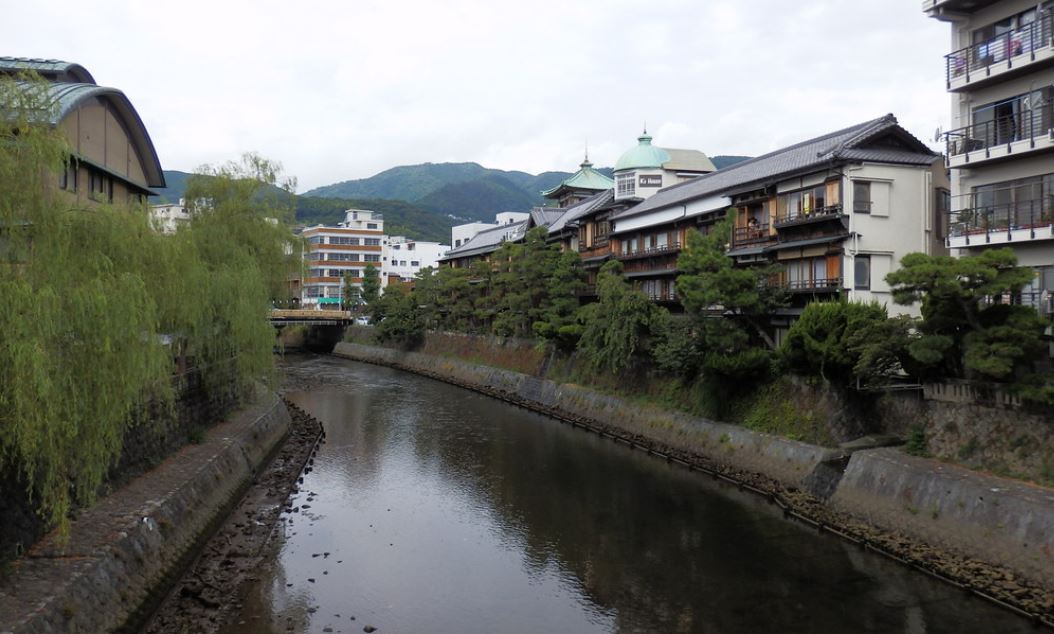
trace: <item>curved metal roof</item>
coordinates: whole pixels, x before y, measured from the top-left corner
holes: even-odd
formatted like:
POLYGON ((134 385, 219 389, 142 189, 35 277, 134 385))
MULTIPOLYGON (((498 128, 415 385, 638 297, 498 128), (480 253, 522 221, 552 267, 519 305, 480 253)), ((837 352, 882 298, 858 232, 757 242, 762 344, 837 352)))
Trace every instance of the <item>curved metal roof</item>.
POLYGON ((593 164, 587 160, 580 164, 580 168, 577 172, 563 181, 555 187, 545 191, 541 192, 543 197, 552 198, 555 193, 565 188, 574 189, 582 189, 599 191, 614 188, 614 181, 593 168, 593 164))
POLYGON ((79 64, 53 59, 32 58, 0 56, 0 72, 13 73, 28 71, 32 71, 52 80, 96 84, 95 80, 87 70, 79 64))
POLYGON ((142 161, 148 187, 166 187, 165 180, 158 156, 146 128, 134 107, 122 91, 114 88, 104 87, 93 84, 56 82, 48 85, 48 99, 53 108, 49 114, 49 124, 57 125, 76 109, 87 101, 94 99, 105 100, 114 108, 131 139, 142 161))
POLYGON ((671 160, 670 155, 664 149, 651 145, 652 137, 645 132, 638 139, 638 145, 625 152, 618 160, 615 166, 614 171, 644 168, 662 168, 663 164, 671 160))

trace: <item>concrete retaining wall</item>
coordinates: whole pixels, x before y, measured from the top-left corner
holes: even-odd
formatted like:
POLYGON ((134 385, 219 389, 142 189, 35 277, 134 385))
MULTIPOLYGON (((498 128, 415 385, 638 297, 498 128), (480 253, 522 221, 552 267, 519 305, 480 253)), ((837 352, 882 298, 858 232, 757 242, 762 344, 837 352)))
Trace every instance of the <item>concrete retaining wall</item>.
POLYGON ((575 385, 557 383, 523 374, 448 358, 351 343, 339 343, 334 352, 337 356, 446 377, 456 382, 471 384, 572 417, 592 420, 671 449, 693 453, 720 464, 769 476, 788 486, 800 487, 819 463, 841 453, 837 451, 752 431, 739 426, 720 423, 603 394, 575 385))
POLYGON ((871 525, 890 531, 907 533, 918 540, 1013 569, 1040 583, 1054 585, 1054 490, 980 473, 934 460, 911 457, 896 449, 865 449, 851 453, 818 447, 636 403, 574 385, 558 384, 531 376, 447 358, 341 342, 334 352, 339 356, 437 376, 494 391, 557 413, 596 421, 659 445, 692 453, 731 467, 769 476, 788 486, 802 488, 827 501, 829 508, 867 521, 871 525))
POLYGON ((853 454, 830 503, 835 508, 868 520, 872 524, 890 530, 903 530, 935 545, 967 553, 983 553, 983 558, 1007 565, 1048 586, 1054 586, 1054 490, 982 474, 933 460, 912 457, 894 449, 877 449, 853 454))
POLYGON ((210 430, 201 444, 188 446, 154 469, 81 513, 72 525, 70 539, 66 544, 51 534, 14 565, 11 574, 0 583, 0 633, 107 632, 135 624, 173 575, 178 573, 213 526, 226 515, 226 511, 289 431, 290 417, 278 396, 261 391, 254 404, 210 430))

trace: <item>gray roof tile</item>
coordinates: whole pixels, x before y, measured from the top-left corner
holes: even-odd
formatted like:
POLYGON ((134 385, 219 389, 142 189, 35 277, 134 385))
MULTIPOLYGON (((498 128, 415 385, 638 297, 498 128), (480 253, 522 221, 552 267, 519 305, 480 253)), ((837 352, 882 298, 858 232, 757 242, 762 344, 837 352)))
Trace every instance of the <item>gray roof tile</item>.
POLYGON ((615 219, 635 216, 645 212, 681 204, 694 199, 731 192, 735 189, 839 161, 865 160, 926 165, 938 156, 899 125, 892 113, 882 117, 811 139, 725 168, 661 190, 640 204, 614 215, 615 219), (866 143, 877 136, 890 131, 895 132, 902 140, 903 149, 867 148, 866 143), (923 158, 928 156, 928 161, 923 162, 923 158))

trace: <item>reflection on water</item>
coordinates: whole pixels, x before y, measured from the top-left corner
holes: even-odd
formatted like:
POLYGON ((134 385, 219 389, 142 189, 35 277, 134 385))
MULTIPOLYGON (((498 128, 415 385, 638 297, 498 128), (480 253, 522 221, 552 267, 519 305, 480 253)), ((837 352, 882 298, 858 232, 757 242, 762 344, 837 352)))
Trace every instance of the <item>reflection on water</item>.
POLYGON ((306 359, 289 371, 325 375, 333 385, 290 397, 326 425, 327 439, 294 502, 275 560, 249 594, 234 632, 359 632, 368 624, 383 632, 819 632, 976 633, 1030 631, 1024 622, 924 577, 784 519, 761 499, 545 418, 457 388, 393 370, 328 358, 306 359))

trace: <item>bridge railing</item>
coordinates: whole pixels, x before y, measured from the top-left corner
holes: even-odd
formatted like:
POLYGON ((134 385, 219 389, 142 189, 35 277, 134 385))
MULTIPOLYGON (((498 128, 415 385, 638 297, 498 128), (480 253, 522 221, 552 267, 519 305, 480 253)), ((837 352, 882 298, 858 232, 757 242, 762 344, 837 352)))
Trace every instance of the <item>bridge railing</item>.
POLYGON ((331 320, 351 320, 353 317, 351 311, 333 310, 301 309, 272 309, 271 316, 272 320, 304 321, 331 320))

